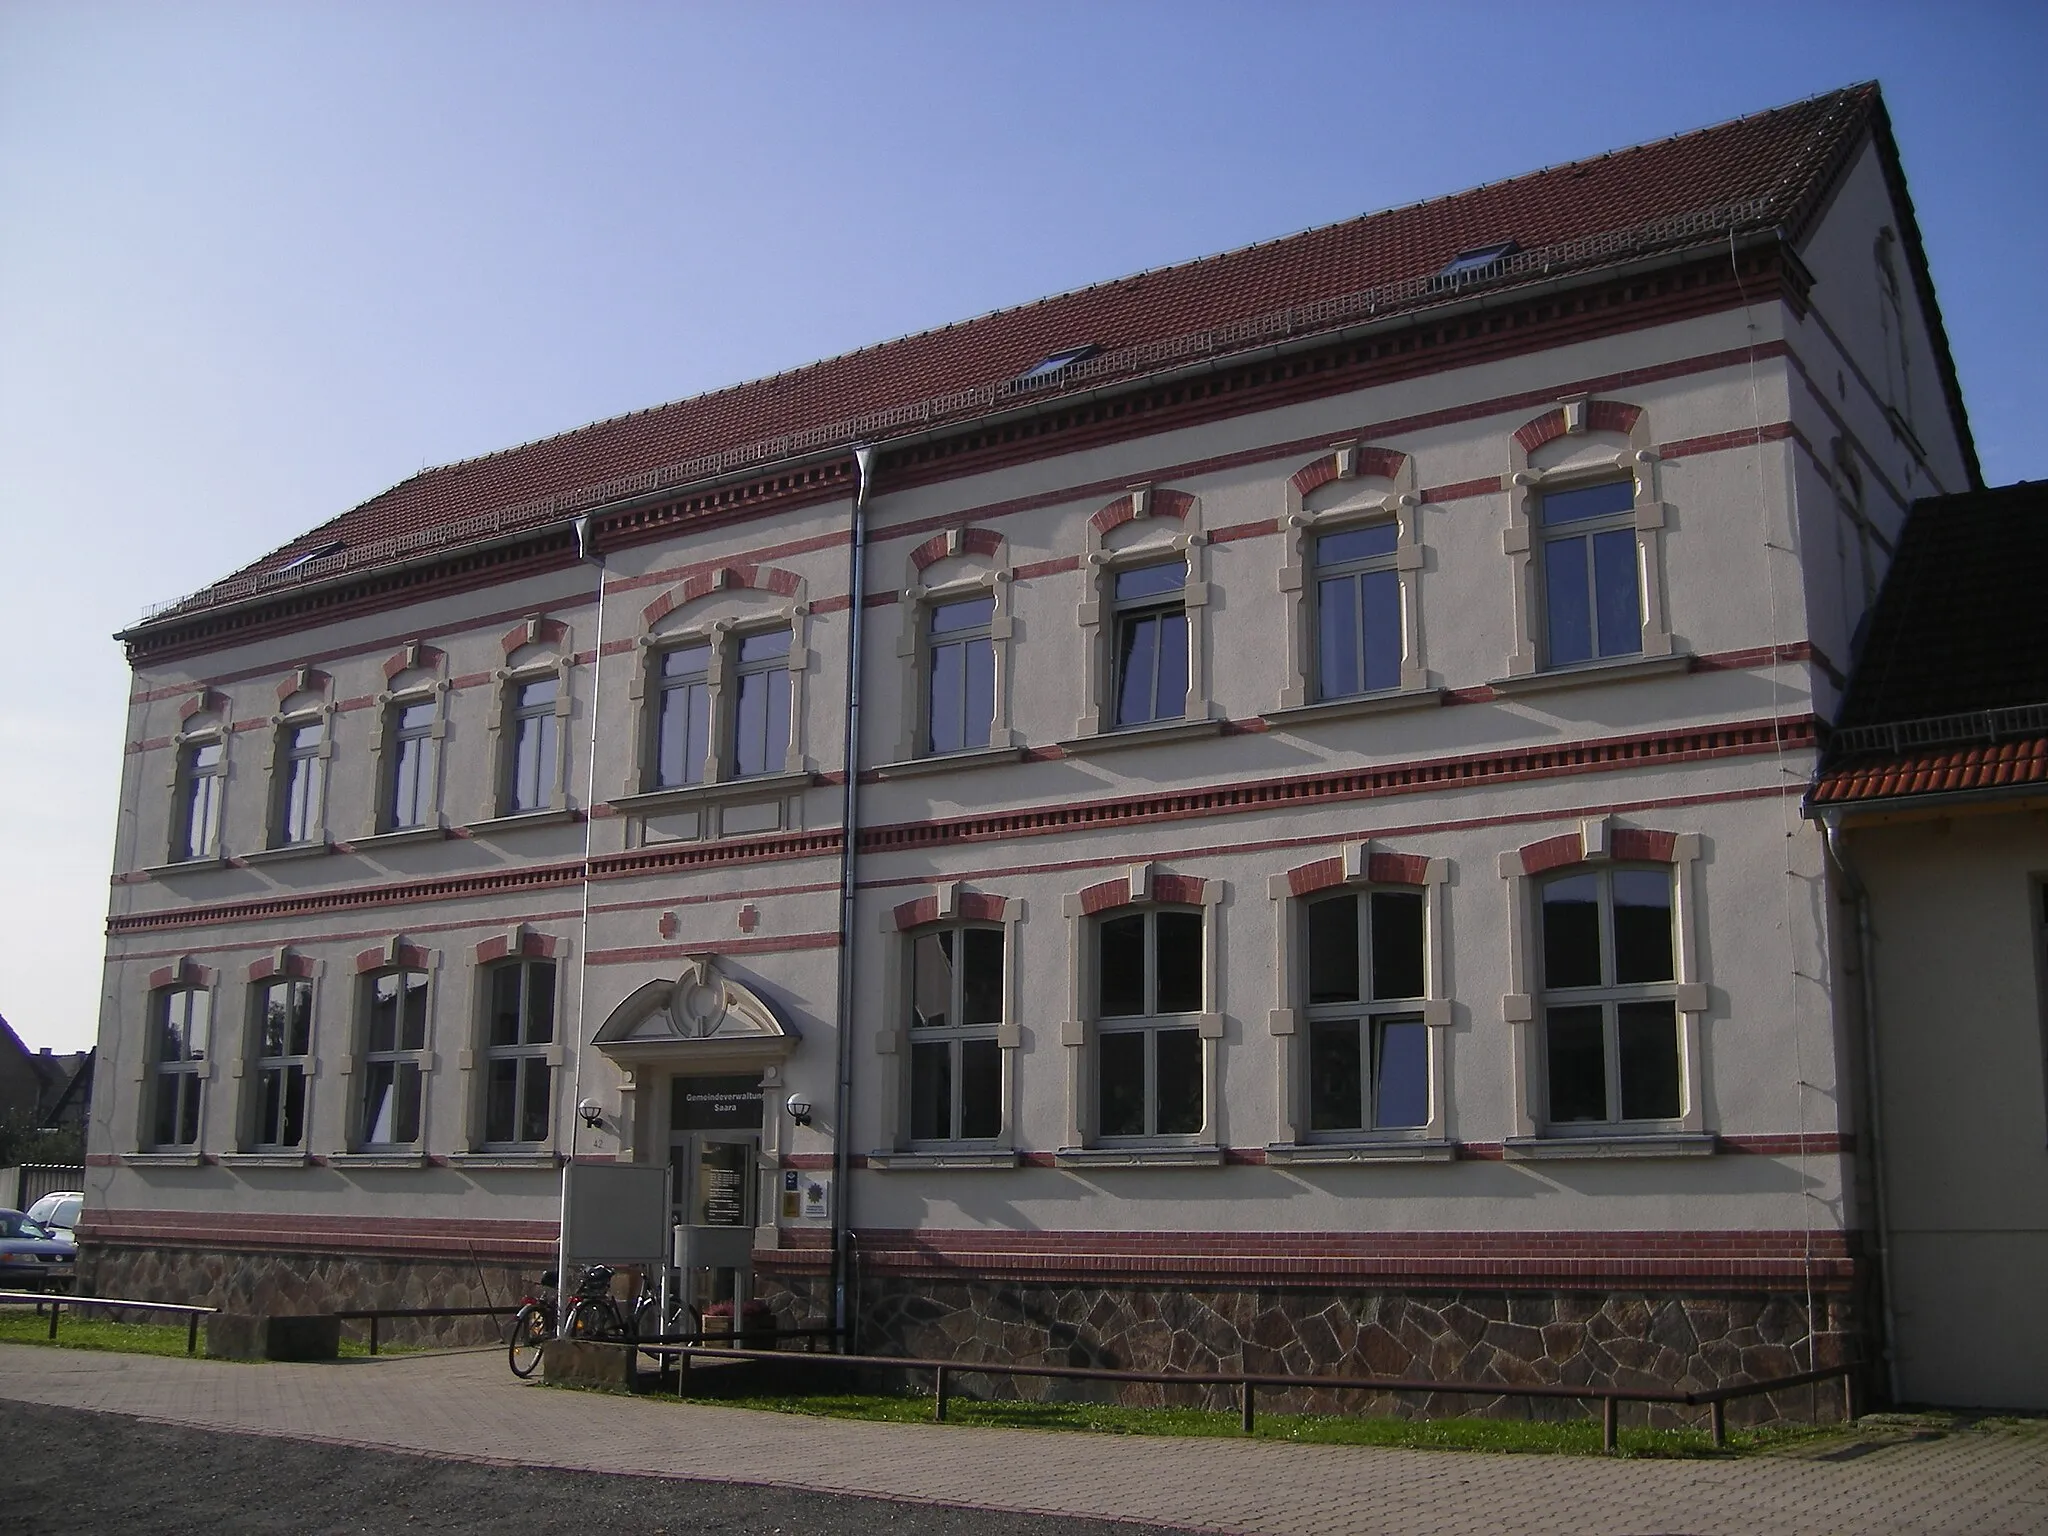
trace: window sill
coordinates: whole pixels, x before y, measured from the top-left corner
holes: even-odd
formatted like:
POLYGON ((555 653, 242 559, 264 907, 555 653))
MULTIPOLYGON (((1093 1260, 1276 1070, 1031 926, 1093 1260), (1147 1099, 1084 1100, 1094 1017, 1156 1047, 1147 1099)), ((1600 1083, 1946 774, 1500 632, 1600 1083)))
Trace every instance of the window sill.
POLYGON ((750 798, 769 798, 812 786, 816 778, 808 769, 795 772, 752 776, 658 790, 617 797, 609 802, 611 810, 623 814, 647 814, 750 798))
POLYGON ((407 1152, 358 1151, 330 1154, 325 1161, 331 1166, 354 1169, 417 1169, 427 1167, 430 1161, 424 1151, 407 1152))
POLYGON ((1370 694, 1269 711, 1260 717, 1269 728, 1280 729, 1329 721, 1442 707, 1448 690, 1438 687, 1370 694))
POLYGON ((221 1154, 217 1160, 223 1166, 243 1168, 297 1168, 311 1166, 311 1155, 303 1151, 279 1150, 265 1150, 221 1154))
POLYGON ((197 1150, 184 1151, 141 1151, 123 1154, 122 1160, 127 1166, 195 1168, 207 1166, 209 1162, 207 1155, 197 1150))
POLYGON ((1457 1159, 1457 1143, 1443 1140, 1388 1141, 1273 1144, 1265 1148, 1267 1165, 1280 1166, 1329 1166, 1415 1163, 1448 1163, 1457 1159))
POLYGON ((238 866, 261 865, 324 856, 334 852, 334 845, 325 839, 319 841, 276 846, 237 856, 231 862, 238 866))
POLYGON ((223 870, 230 867, 229 858, 225 854, 199 858, 175 860, 162 864, 144 867, 139 873, 151 879, 158 880, 181 875, 223 870))
POLYGON ((1497 694, 1512 696, 1685 673, 1692 669, 1694 658, 1689 652, 1670 655, 1629 658, 1577 664, 1573 666, 1493 680, 1488 686, 1497 694))
POLYGON ((467 837, 494 836, 523 829, 572 823, 581 819, 581 813, 573 808, 563 808, 509 814, 467 824, 460 828, 460 834, 467 837))
POLYGON ((1022 761, 1025 749, 1020 746, 1004 746, 970 750, 903 760, 878 766, 872 770, 875 777, 884 781, 1022 761))
POLYGON ((356 838, 337 845, 338 851, 353 853, 380 849, 409 843, 446 840, 448 833, 444 825, 437 823, 429 826, 391 830, 356 838))
POLYGON ((954 1171, 1016 1168, 1020 1157, 1014 1149, 962 1150, 956 1151, 937 1150, 883 1151, 871 1152, 865 1161, 868 1168, 881 1171, 954 1171))
POLYGON ((1140 1168, 1167 1167, 1217 1167, 1223 1164, 1224 1152, 1221 1147, 1210 1145, 1177 1146, 1060 1148, 1054 1154, 1055 1167, 1140 1168))
POLYGON ((1224 723, 1221 719, 1181 720, 1142 726, 1119 728, 1063 741, 1057 744, 1068 756, 1084 756, 1126 749, 1221 735, 1224 723))
POLYGON ((1717 1151, 1717 1138, 1711 1134, 1684 1132, 1676 1133, 1626 1133, 1518 1138, 1507 1139, 1504 1156, 1510 1160, 1592 1160, 1610 1158, 1667 1158, 1711 1156, 1717 1151))
POLYGON ((479 1151, 450 1154, 445 1160, 449 1166, 470 1171, 515 1170, 525 1171, 558 1168, 562 1161, 561 1154, 552 1150, 526 1151, 479 1151))

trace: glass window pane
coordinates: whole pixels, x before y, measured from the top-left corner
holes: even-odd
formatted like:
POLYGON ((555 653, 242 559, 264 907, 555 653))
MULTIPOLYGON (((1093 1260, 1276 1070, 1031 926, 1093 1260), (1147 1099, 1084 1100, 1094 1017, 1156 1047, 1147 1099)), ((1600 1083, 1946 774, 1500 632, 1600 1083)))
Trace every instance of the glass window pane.
POLYGON ((406 1050, 423 1050, 425 1043, 427 987, 428 978, 425 972, 411 971, 400 973, 404 990, 404 999, 400 1048, 406 1050))
POLYGON ((916 1043, 912 1049, 912 1097, 911 1132, 914 1139, 924 1140, 952 1139, 951 1044, 946 1042, 916 1043))
POLYGON ((1185 715, 1189 668, 1187 622, 1184 612, 1176 611, 1161 616, 1159 622, 1157 681, 1152 716, 1156 720, 1180 719, 1185 715))
POLYGON ((993 620, 994 599, 990 596, 936 605, 931 611, 930 632, 934 635, 987 627, 993 620))
POLYGON ((303 1068, 294 1066, 283 1069, 284 1089, 281 1124, 278 1134, 278 1144, 284 1146, 302 1145, 304 1138, 305 1097, 306 1074, 303 1068))
POLYGON ((1426 994, 1424 958, 1424 897, 1419 891, 1374 891, 1370 899, 1372 930, 1372 996, 1378 1000, 1417 998, 1426 994))
POLYGON ((363 1129, 363 1138, 366 1143, 385 1144, 393 1140, 393 1079, 396 1067, 390 1062, 371 1062, 366 1066, 363 1129))
POLYGON ((766 674, 768 685, 768 716, 766 734, 764 771, 771 773, 785 771, 790 739, 790 678, 787 669, 777 669, 766 674))
POLYGON ((918 1027, 943 1027, 952 1021, 953 977, 952 959, 954 934, 950 930, 918 934, 913 944, 912 1025, 918 1027))
POLYGON ((1309 1064, 1310 1128, 1315 1131, 1357 1130, 1363 1128, 1363 1079, 1358 1020, 1314 1021, 1310 1025, 1309 1064))
POLYGON ((1620 480, 1571 490, 1546 493, 1541 498, 1540 515, 1544 525, 1553 526, 1632 510, 1634 503, 1634 486, 1632 480, 1620 480))
POLYGON ((961 741, 962 748, 988 747, 994 709, 994 643, 988 639, 977 639, 961 645, 966 661, 965 696, 961 741))
POLYGON ((931 652, 929 702, 930 737, 929 750, 939 753, 961 750, 963 739, 965 646, 961 644, 934 646, 931 652))
POLYGON ((421 1103, 421 1074, 418 1065, 411 1063, 400 1063, 395 1070, 395 1091, 396 1109, 394 1118, 395 1140, 401 1143, 413 1143, 419 1139, 421 1103))
POLYGON ((1348 894, 1312 902, 1308 909, 1308 947, 1309 1003, 1314 1004, 1357 1001, 1360 996, 1360 967, 1357 896, 1348 894))
POLYGON ((170 1145, 175 1143, 178 1126, 177 1104, 178 1075, 167 1074, 157 1077, 151 1140, 154 1145, 170 1145))
POLYGON ((1585 538, 1552 539, 1544 544, 1543 555, 1547 625, 1547 663, 1554 667, 1588 660, 1593 655, 1585 538))
POLYGON ((1119 627, 1115 724, 1119 726, 1149 721, 1158 644, 1158 615, 1124 618, 1119 627))
POLYGON ((549 1139, 551 1131, 551 1071, 546 1061, 538 1058, 528 1058, 523 1061, 523 1090, 521 1098, 521 1116, 519 1140, 526 1142, 543 1142, 549 1139))
POLYGON ((1599 533, 1593 537, 1594 581, 1598 622, 1600 656, 1633 655, 1641 651, 1641 613, 1638 595, 1637 539, 1632 529, 1599 533))
POLYGON ((1203 919, 1198 912, 1162 911, 1154 914, 1157 937, 1157 995, 1155 1011, 1161 1014, 1201 1012, 1203 1005, 1203 919))
POLYGON ((739 662, 743 664, 786 656, 789 652, 791 643, 791 631, 784 629, 746 636, 741 639, 739 649, 739 662))
POLYGON ((556 966, 551 962, 533 962, 527 966, 527 1012, 525 1042, 530 1045, 548 1044, 554 1040, 556 966))
POLYGON ((1374 1083, 1374 1126, 1384 1129, 1423 1127, 1429 1122, 1428 1064, 1429 1032, 1426 1026, 1415 1020, 1385 1020, 1376 1027, 1374 1083))
POLYGON ((521 968, 515 965, 499 966, 491 975, 492 998, 489 1043, 493 1048, 519 1044, 520 1027, 521 968))
POLYGON ((556 700, 558 691, 558 679, 549 678, 522 685, 519 690, 518 705, 521 710, 538 708, 544 705, 550 705, 556 700))
POLYGON ((1145 1131, 1145 1032, 1141 1030, 1102 1033, 1097 1042, 1099 1133, 1106 1137, 1143 1135, 1145 1131))
POLYGON ((962 930, 962 1000, 961 1023, 968 1025, 995 1024, 1002 1020, 1004 976, 1004 934, 1001 929, 976 929, 962 930))
POLYGON ((1598 884, 1596 876, 1584 873, 1552 881, 1543 888, 1543 937, 1545 964, 1545 986, 1551 988, 1601 985, 1598 884))
POLYGON ((281 1057, 287 1054, 286 1043, 290 1025, 288 988, 284 985, 273 985, 264 989, 259 1024, 258 1057, 263 1058, 281 1057))
POLYGON ((1145 1013, 1145 916, 1139 912, 1102 921, 1099 928, 1099 1017, 1132 1017, 1145 1013))
POLYGON ((1323 566, 1395 554, 1398 542, 1398 525, 1389 521, 1319 537, 1316 544, 1316 563, 1323 566))
POLYGON ((200 1081, 194 1074, 180 1074, 178 1078, 179 1114, 177 1142, 181 1145, 196 1145, 198 1140, 198 1123, 200 1103, 200 1081))
POLYGON ((1156 1133, 1162 1135, 1189 1135, 1201 1131, 1203 1122, 1202 1054, 1199 1032, 1194 1029, 1168 1029, 1153 1032, 1156 1055, 1157 1106, 1156 1133))
POLYGON ((1319 697, 1326 699, 1344 698, 1362 691, 1361 650, 1357 578, 1348 576, 1320 581, 1318 585, 1318 677, 1319 697))
POLYGON ((1616 983, 1624 984, 1673 980, 1672 880, 1666 871, 1617 870, 1612 875, 1616 983))
POLYGON ((400 981, 396 973, 375 977, 371 984, 365 1048, 369 1052, 388 1052, 397 1048, 397 1022, 400 981))
POLYGON ((1185 562, 1176 560, 1121 571, 1116 575, 1114 589, 1116 601, 1134 600, 1180 592, 1185 587, 1186 571, 1185 562))
POLYGON ((399 730, 409 732, 430 730, 435 720, 435 706, 430 702, 407 705, 402 711, 399 722, 399 730))
MULTIPOLYGON (((518 1063, 515 1059, 490 1061, 488 1072, 485 1139, 492 1142, 510 1142, 515 1140, 518 1074, 518 1063)), ((372 1134, 371 1140, 382 1139, 372 1134)))
POLYGON ((291 1023, 286 1042, 288 1055, 299 1056, 307 1054, 310 1048, 310 1018, 312 1002, 312 988, 309 982, 298 981, 291 984, 291 998, 290 1003, 291 1023))
POLYGON ((735 716, 735 739, 734 760, 736 773, 740 775, 764 773, 767 760, 767 737, 769 708, 767 674, 756 673, 740 677, 735 716))
POLYGON ((1556 1123, 1603 1121, 1608 1118, 1605 1056, 1601 1010, 1597 1005, 1546 1009, 1547 1068, 1549 1088, 1549 1121, 1556 1123))
POLYGON ((972 1039, 961 1042, 960 1136, 967 1139, 993 1139, 1001 1133, 1001 1051, 995 1039, 972 1039))
POLYGON ((1622 1120, 1665 1120, 1678 1118, 1681 1112, 1679 1052, 1675 1005, 1669 1001, 1623 1003, 1618 1006, 1618 1049, 1622 1120))
POLYGON ((666 688, 661 695, 657 771, 657 787, 673 787, 701 782, 705 766, 709 695, 705 684, 692 684, 666 688))
POLYGON ((183 994, 187 998, 184 1043, 186 1061, 204 1061, 209 1048, 212 995, 209 991, 195 989, 183 994))
POLYGON ((1402 648, 1399 579, 1394 570, 1366 572, 1358 578, 1363 609, 1364 687, 1368 692, 1399 687, 1402 648))
POLYGON ((224 745, 219 742, 211 742, 198 745, 193 749, 193 767, 198 770, 208 770, 217 769, 222 763, 224 756, 224 745))
POLYGON ((688 678, 705 676, 708 670, 710 649, 707 645, 694 645, 668 651, 663 654, 661 671, 664 678, 688 678))
POLYGON ((284 1069, 274 1069, 261 1074, 261 1099, 256 1140, 261 1144, 277 1144, 282 1120, 284 1082, 284 1069))

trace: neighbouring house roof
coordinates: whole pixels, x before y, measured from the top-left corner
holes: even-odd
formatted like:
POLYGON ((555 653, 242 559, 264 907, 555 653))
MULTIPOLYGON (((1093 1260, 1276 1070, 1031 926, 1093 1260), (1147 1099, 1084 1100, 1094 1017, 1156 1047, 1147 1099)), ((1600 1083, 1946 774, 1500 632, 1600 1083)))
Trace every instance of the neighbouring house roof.
POLYGON ((1874 611, 1810 804, 1823 807, 1936 795, 2048 789, 2048 538, 2048 482, 2022 482, 2012 486, 1925 500, 1914 504, 1874 611))
POLYGON ((1880 145, 1973 482, 1975 459, 1885 112, 1876 84, 1863 84, 1713 127, 1166 268, 1156 269, 891 341, 746 384, 655 407, 482 457, 426 470, 145 621, 145 625, 292 583, 368 569, 450 545, 561 519, 626 494, 891 436, 1196 360, 1438 304, 1483 285, 1525 283, 1729 238, 1729 231, 1803 233, 1853 154, 1873 135, 1880 145), (1445 268, 1490 246, 1509 253, 1445 283, 1445 268), (1073 351, 1081 354, 1063 367, 1040 366, 1073 351))

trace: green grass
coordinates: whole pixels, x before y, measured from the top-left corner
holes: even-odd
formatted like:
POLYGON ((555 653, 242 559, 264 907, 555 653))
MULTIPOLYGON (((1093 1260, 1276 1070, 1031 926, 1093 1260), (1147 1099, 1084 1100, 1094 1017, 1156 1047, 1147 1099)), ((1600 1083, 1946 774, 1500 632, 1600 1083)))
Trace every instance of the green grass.
MULTIPOLYGON (((38 1315, 33 1307, 23 1304, 0 1308, 0 1342, 86 1350, 183 1357, 187 1352, 188 1324, 181 1322, 166 1324, 118 1322, 71 1312, 62 1314, 56 1339, 48 1338, 48 1314, 38 1315)), ((343 1358, 368 1357, 367 1343, 343 1335, 339 1352, 343 1358)), ((380 1354, 415 1353, 422 1347, 380 1342, 380 1354)), ((203 1356, 205 1347, 203 1318, 198 1352, 203 1356)))
MULTIPOLYGON (((1543 1421, 1457 1417, 1430 1420, 1260 1412, 1255 1419, 1254 1438, 1296 1442, 1515 1453, 1596 1454, 1601 1451, 1599 1420, 1543 1421)), ((1235 1411, 1127 1407, 1101 1404, 968 1400, 956 1397, 948 1402, 948 1423, 972 1426, 1191 1437, 1243 1438, 1235 1411)), ((783 1413, 889 1422, 933 1422, 933 1400, 929 1395, 787 1394, 698 1391, 682 1401, 783 1413)), ((1623 1426, 1618 1436, 1621 1454, 1640 1457, 1687 1458, 1746 1455, 1841 1432, 1837 1429, 1785 1426, 1729 1431, 1726 1449, 1714 1448, 1707 1428, 1657 1429, 1623 1426)))

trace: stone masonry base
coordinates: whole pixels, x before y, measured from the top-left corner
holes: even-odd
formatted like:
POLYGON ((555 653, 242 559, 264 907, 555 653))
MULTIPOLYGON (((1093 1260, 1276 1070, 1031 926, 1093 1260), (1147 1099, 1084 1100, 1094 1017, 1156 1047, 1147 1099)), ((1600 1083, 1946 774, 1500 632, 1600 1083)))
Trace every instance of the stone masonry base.
MULTIPOLYGON (((1624 1292, 1153 1287, 931 1279, 867 1275, 856 1288, 857 1352, 941 1359, 1125 1369, 1344 1375, 1522 1385, 1573 1385, 1695 1390, 1795 1373, 1841 1360, 1854 1343, 1853 1307, 1841 1296, 1814 1297, 1818 1335, 1810 1327, 1805 1295, 1624 1292)), ((1581 1419, 1598 1408, 1576 1400, 1453 1395, 1261 1390, 1260 1410, 1581 1419)), ((961 1394, 1021 1399, 1118 1401, 1132 1405, 1235 1406, 1235 1390, 1008 1377, 994 1372, 957 1378, 961 1394)), ((1831 1382, 1729 1403, 1731 1424, 1831 1421, 1841 1417, 1841 1385, 1831 1382)), ((829 1313, 829 1295, 822 1279, 763 1276, 760 1291, 792 1325, 829 1313)), ((1623 1405, 1623 1423, 1704 1424, 1705 1410, 1623 1405)))
MULTIPOLYGON (((78 1282, 81 1293, 211 1306, 236 1314, 277 1315, 395 1308, 488 1306, 516 1308, 544 1266, 348 1254, 288 1253, 86 1244, 81 1251, 78 1282)), ((379 1340, 403 1344, 464 1345, 502 1340, 511 1319, 507 1316, 383 1320, 379 1340)), ((345 1335, 364 1338, 365 1323, 346 1324, 345 1335)))

